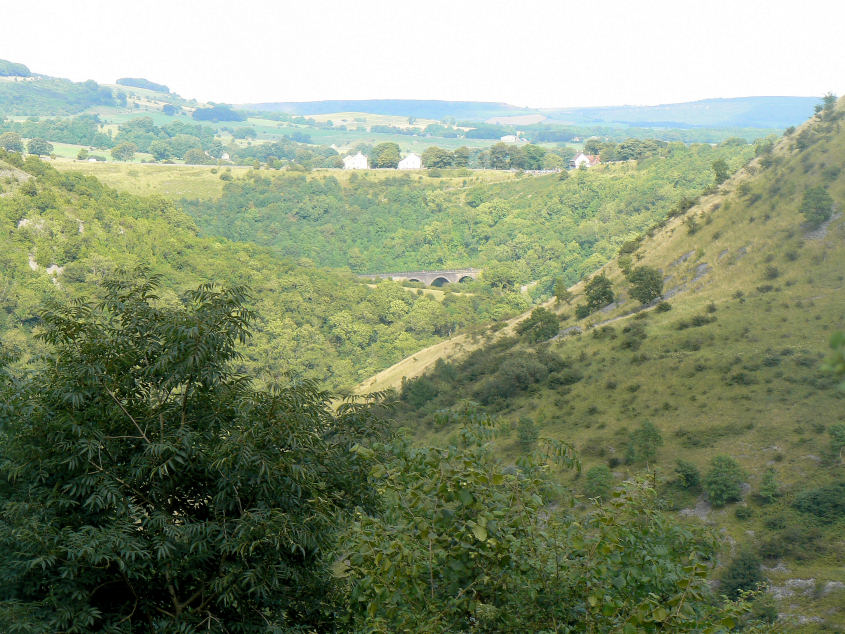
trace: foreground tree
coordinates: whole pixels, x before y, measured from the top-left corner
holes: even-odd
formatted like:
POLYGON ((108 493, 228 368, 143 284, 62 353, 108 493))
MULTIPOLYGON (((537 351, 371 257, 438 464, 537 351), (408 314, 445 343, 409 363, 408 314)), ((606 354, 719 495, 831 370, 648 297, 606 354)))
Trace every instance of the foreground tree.
POLYGON ((80 631, 143 632, 208 630, 234 632, 283 631, 295 626, 322 629, 328 575, 321 556, 333 544, 337 523, 354 507, 371 510, 372 495, 360 457, 349 450, 373 425, 367 407, 350 406, 332 415, 328 395, 306 382, 260 390, 233 369, 238 347, 247 337, 251 315, 242 289, 220 290, 208 285, 186 294, 178 306, 166 306, 154 295, 158 278, 121 276, 106 283, 102 302, 58 307, 43 315, 44 339, 55 349, 38 371, 23 379, 1 373, 0 444, 0 627, 4 631, 61 632, 80 631))

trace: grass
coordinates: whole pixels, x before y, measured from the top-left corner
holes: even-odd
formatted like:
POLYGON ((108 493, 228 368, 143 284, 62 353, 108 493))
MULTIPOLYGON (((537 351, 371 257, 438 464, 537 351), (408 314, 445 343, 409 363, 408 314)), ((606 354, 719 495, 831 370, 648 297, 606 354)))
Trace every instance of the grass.
MULTIPOLYGON (((608 463, 620 480, 646 468, 645 464, 625 465, 624 458, 630 432, 647 419, 659 429, 665 442, 650 465, 661 488, 669 492, 676 458, 694 462, 704 474, 712 457, 723 454, 735 457, 747 474, 749 518, 736 517, 737 503, 709 511, 706 521, 721 529, 727 540, 722 560, 744 544, 755 548, 765 539, 781 539, 790 526, 799 537, 820 533, 816 546, 786 544, 796 551, 780 556, 788 571, 771 573, 770 582, 782 585, 787 578, 842 582, 845 563, 844 521, 822 526, 790 507, 797 492, 843 477, 843 467, 829 452, 828 426, 845 420, 845 394, 821 368, 831 331, 845 329, 845 217, 835 217, 823 231, 810 232, 798 210, 804 189, 823 181, 840 209, 845 200, 845 180, 828 170, 845 159, 845 136, 831 124, 822 139, 802 153, 792 148, 793 139, 782 139, 774 149, 774 166, 764 169, 757 159, 683 215, 654 231, 633 255, 634 264, 662 269, 672 311, 638 311, 618 264, 612 261, 602 269, 625 299, 620 306, 579 321, 568 319, 561 326, 579 325, 585 332, 552 342, 549 347, 584 375, 576 384, 557 387, 541 386, 533 392, 508 399, 498 413, 512 424, 523 416, 535 420, 541 436, 572 442, 581 453, 585 468, 608 463), (784 495, 773 504, 764 506, 754 496, 767 469, 774 466, 784 495), (624 346, 626 326, 642 325, 646 334, 637 350, 624 346), (786 528, 773 528, 773 516, 783 515, 786 528)), ((403 376, 412 377, 432 367, 440 354, 455 361, 474 348, 465 336, 425 349, 373 378, 374 389, 400 386, 403 376)), ((792 596, 778 607, 781 613, 819 617, 836 632, 845 628, 845 593, 841 589, 823 597, 820 592, 792 596)), ((419 441, 443 443, 454 430, 433 425, 430 411, 443 405, 435 399, 426 410, 409 415, 419 441)), ((496 442, 503 459, 513 461, 519 456, 519 445, 509 435, 496 442)), ((697 495, 671 495, 679 508, 695 506, 697 495)), ((582 284, 577 284, 572 306, 550 307, 571 314, 575 304, 583 301, 582 284)), ((816 624, 790 625, 789 631, 821 631, 816 624)), ((458 397, 471 399, 476 384, 469 384, 458 397)), ((574 478, 567 482, 580 491, 580 481, 574 478)))
MULTIPOLYGON (((178 199, 184 198, 205 199, 217 197, 222 194, 224 181, 220 180, 220 173, 212 173, 219 168, 208 166, 168 165, 133 163, 93 163, 63 160, 56 160, 51 164, 61 171, 74 171, 97 177, 104 183, 116 189, 138 195, 147 195, 156 194, 178 199)), ((241 167, 231 167, 233 177, 243 176, 251 168, 241 167)))
MULTIPOLYGON (((235 166, 221 168, 216 166, 199 166, 179 164, 152 164, 139 162, 145 155, 138 153, 135 162, 129 163, 108 161, 92 163, 68 159, 75 156, 81 146, 55 144, 57 157, 65 157, 54 161, 52 165, 61 171, 76 171, 96 177, 106 184, 118 190, 140 195, 157 194, 176 199, 208 199, 218 197, 222 194, 224 183, 220 178, 220 169, 230 169, 234 178, 244 177, 252 168, 235 166), (65 148, 60 155, 59 146, 65 148)), ((373 180, 381 180, 400 176, 423 181, 445 183, 451 187, 464 187, 465 180, 468 184, 503 182, 518 178, 515 173, 497 170, 441 170, 441 177, 431 177, 427 170, 409 172, 398 172, 394 170, 362 170, 318 169, 308 173, 310 178, 324 178, 330 175, 343 184, 351 178, 365 178, 373 180)))

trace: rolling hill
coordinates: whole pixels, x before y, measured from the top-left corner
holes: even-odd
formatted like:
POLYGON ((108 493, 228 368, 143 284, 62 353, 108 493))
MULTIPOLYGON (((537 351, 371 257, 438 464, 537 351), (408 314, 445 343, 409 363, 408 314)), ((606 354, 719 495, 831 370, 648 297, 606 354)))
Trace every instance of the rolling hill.
POLYGON ((845 474, 839 450, 845 417, 845 393, 837 388, 838 381, 823 365, 832 332, 845 329, 845 220, 841 211, 845 200, 843 102, 784 137, 713 192, 623 247, 621 256, 599 270, 609 279, 616 301, 579 320, 572 312, 584 300, 584 282, 572 287, 572 303, 547 304, 560 322, 559 334, 542 343, 530 344, 530 330, 520 337, 515 321, 494 327, 483 340, 441 343, 452 358, 436 361, 440 349, 424 350, 378 377, 378 388, 393 385, 401 394, 397 419, 421 440, 444 442, 455 433, 444 414, 470 398, 510 423, 496 443, 500 455, 515 462, 539 436, 573 442, 584 459, 587 476, 570 480, 585 496, 604 495, 619 481, 643 471, 650 471, 666 501, 667 511, 714 525, 723 532, 723 567, 744 552, 770 585, 770 593, 789 631, 840 631, 845 625, 845 507, 842 503, 845 474), (663 302, 643 306, 631 297, 631 285, 623 271, 642 266, 658 269, 663 282, 663 302), (833 200, 824 204, 831 217, 815 224, 801 211, 822 187, 833 200), (735 501, 719 500, 717 482, 732 460, 738 465, 735 501))
POLYGON ((460 120, 482 121, 512 117, 524 117, 537 114, 551 122, 563 122, 574 125, 606 124, 645 127, 726 127, 783 128, 800 123, 811 113, 817 97, 763 96, 702 100, 690 102, 644 106, 630 105, 599 107, 537 108, 520 107, 504 103, 488 102, 396 99, 334 100, 299 102, 277 102, 246 104, 242 106, 249 110, 276 112, 307 116, 341 112, 354 112, 435 119, 440 120, 450 117, 460 120))

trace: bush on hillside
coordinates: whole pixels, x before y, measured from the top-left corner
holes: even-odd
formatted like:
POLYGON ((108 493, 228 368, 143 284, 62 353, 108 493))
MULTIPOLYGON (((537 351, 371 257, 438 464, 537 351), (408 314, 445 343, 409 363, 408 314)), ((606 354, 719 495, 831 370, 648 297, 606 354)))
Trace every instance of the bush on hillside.
POLYGON ((738 501, 741 497, 741 487, 745 474, 737 462, 732 457, 722 455, 712 458, 710 469, 704 478, 704 488, 711 503, 715 506, 723 506, 729 502, 738 501))
POLYGON ((517 333, 521 335, 530 342, 535 343, 547 340, 556 335, 559 331, 559 322, 557 316, 552 312, 542 307, 538 307, 532 311, 530 317, 518 323, 516 329, 517 333))
POLYGON ((762 573, 760 559, 751 551, 746 549, 741 551, 729 564, 721 576, 720 591, 730 599, 736 599, 742 590, 755 590, 757 586, 765 581, 762 573))
POLYGON ((808 223, 812 227, 817 227, 831 218, 833 207, 833 200, 827 191, 823 186, 819 185, 805 191, 803 199, 799 210, 805 217, 808 223))
POLYGON ((632 270, 628 276, 631 286, 630 295, 644 304, 648 304, 654 300, 662 296, 663 286, 663 277, 659 270, 655 268, 646 266, 641 266, 632 270))
POLYGON ((614 481, 613 475, 609 467, 605 465, 597 465, 588 470, 586 474, 584 488, 584 494, 590 498, 607 498, 610 494, 612 490, 614 481))
POLYGON ((677 474, 677 481, 682 488, 692 490, 697 490, 701 484, 701 477, 698 468, 692 463, 679 458, 676 462, 675 474, 677 474))
POLYGON ((795 508, 804 513, 811 514, 827 524, 845 516, 845 479, 832 484, 812 489, 805 490, 798 494, 794 503, 795 508))

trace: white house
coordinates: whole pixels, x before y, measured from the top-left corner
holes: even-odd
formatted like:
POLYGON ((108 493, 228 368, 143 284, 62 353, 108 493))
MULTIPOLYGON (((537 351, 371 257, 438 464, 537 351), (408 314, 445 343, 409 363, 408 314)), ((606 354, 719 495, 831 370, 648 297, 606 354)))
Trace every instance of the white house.
POLYGON ((422 165, 420 156, 414 153, 409 153, 406 157, 399 161, 398 165, 398 169, 402 170, 421 169, 422 165))
POLYGON ((224 161, 228 161, 230 160, 230 156, 228 152, 223 152, 220 157, 220 160, 224 161))
POLYGON ((582 152, 576 155, 574 159, 571 159, 570 166, 574 168, 579 168, 583 165, 587 168, 597 165, 600 161, 599 157, 595 155, 587 155, 582 152))
POLYGON ((368 159, 359 151, 356 155, 343 157, 343 169, 368 169, 368 159))
POLYGON ((505 135, 500 138, 500 142, 507 143, 518 143, 524 141, 517 135, 505 135))

